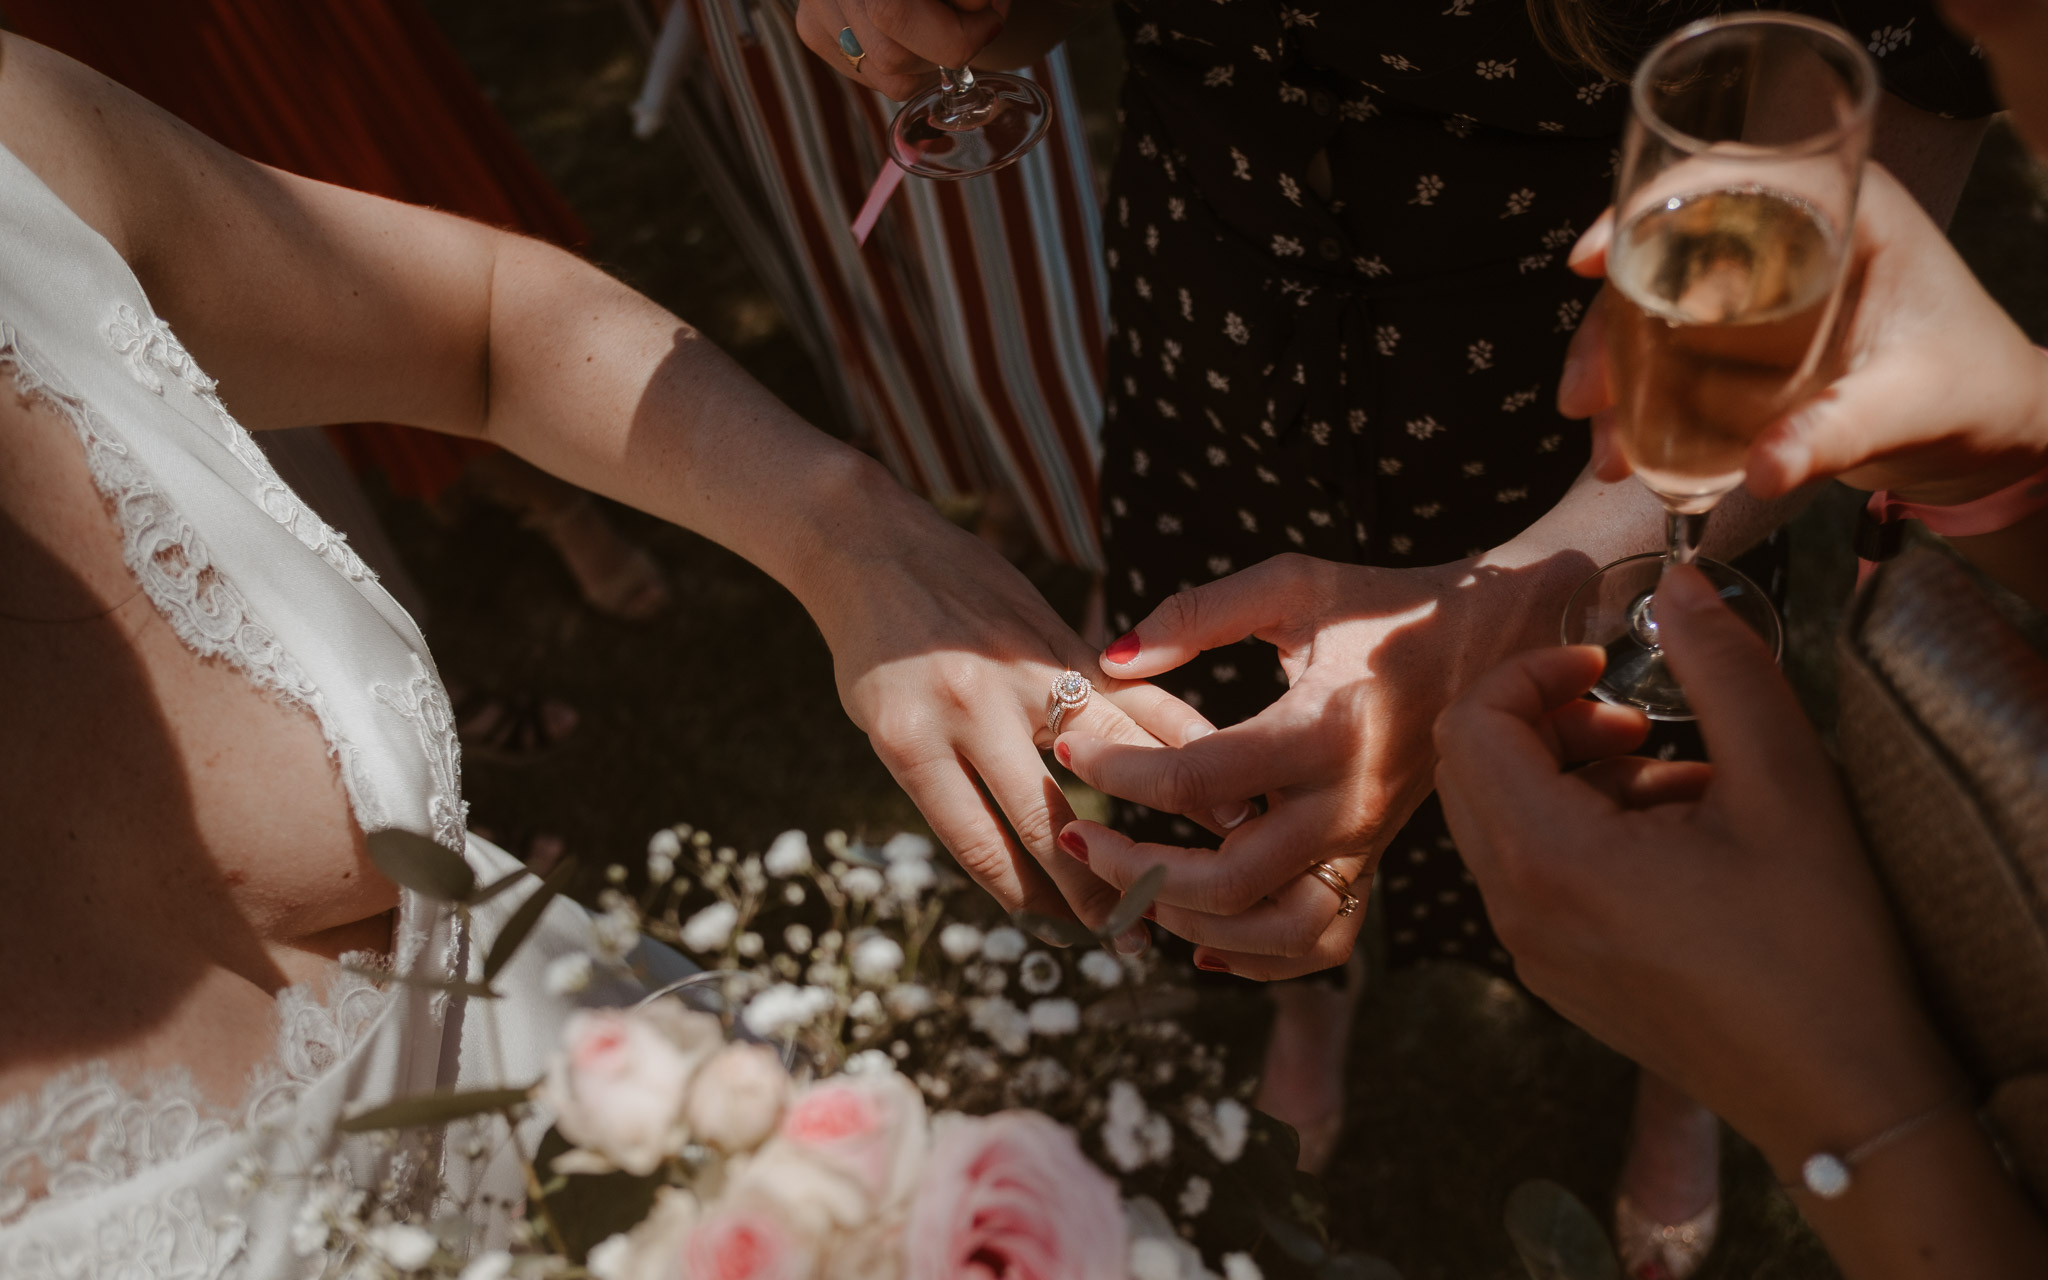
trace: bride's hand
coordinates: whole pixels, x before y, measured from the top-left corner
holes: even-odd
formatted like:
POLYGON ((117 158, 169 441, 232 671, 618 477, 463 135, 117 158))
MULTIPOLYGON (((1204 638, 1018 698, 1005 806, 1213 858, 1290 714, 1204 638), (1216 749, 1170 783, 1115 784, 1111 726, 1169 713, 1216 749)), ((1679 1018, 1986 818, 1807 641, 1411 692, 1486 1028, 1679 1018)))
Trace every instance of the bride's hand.
MULTIPOLYGON (((1100 923, 1120 893, 1058 847, 1056 836, 1076 818, 1041 757, 1053 740, 1047 722, 1054 680, 1065 669, 1092 676, 1096 691, 1064 721, 1117 744, 1177 745, 1212 728, 1199 714, 1155 686, 1096 675, 1095 652, 1066 626, 1020 573, 982 542, 896 490, 881 493, 858 534, 842 539, 857 563, 818 577, 821 585, 799 591, 834 654, 837 682, 846 709, 954 856, 1006 908, 1100 923), (1004 830, 1005 818, 1021 849, 1004 830)), ((1123 945, 1143 948, 1143 925, 1132 928, 1123 945)))

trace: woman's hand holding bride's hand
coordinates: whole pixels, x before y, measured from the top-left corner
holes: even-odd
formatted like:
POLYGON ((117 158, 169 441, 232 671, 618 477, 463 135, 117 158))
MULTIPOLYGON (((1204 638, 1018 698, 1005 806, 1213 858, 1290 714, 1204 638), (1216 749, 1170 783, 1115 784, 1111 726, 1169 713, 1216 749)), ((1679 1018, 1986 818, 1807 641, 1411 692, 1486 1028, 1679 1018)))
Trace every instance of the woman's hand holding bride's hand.
MULTIPOLYGON (((2048 362, 1984 290, 1910 193, 1880 166, 1871 165, 1863 181, 1836 368, 1844 371, 1832 384, 1759 435, 1748 457, 1747 486, 1757 498, 1772 499, 1813 481, 1836 476, 1857 489, 1891 489, 1907 499, 1941 505, 1970 501, 2024 478, 2048 462, 2048 362)), ((1617 481, 1630 471, 1616 444, 1606 351, 1603 294, 1573 339, 1559 393, 1559 410, 1568 416, 1594 419, 1596 475, 1617 481)), ((1604 276, 1613 230, 1610 210, 1574 248, 1570 265, 1582 276, 1604 276)))
POLYGON ((795 27, 805 46, 843 75, 901 102, 933 83, 938 66, 964 67, 1002 31, 1011 4, 1006 0, 799 0, 795 27), (850 28, 863 53, 858 65, 840 49, 839 32, 850 28))
POLYGON ((1138 844, 1099 824, 1075 823, 1061 841, 1113 886, 1126 887, 1156 864, 1169 870, 1155 909, 1159 925, 1198 944, 1197 964, 1265 980, 1332 968, 1350 954, 1364 915, 1338 916, 1339 896, 1307 868, 1327 859, 1364 900, 1381 851, 1432 787, 1431 723, 1468 680, 1535 636, 1530 626, 1554 628, 1548 596, 1507 580, 1524 571, 1477 567, 1473 562, 1404 570, 1350 566, 1288 553, 1223 579, 1172 596, 1102 656, 1102 671, 1147 678, 1182 665, 1203 652, 1252 636, 1276 645, 1290 690, 1259 716, 1171 751, 1112 741, 1085 723, 1060 736, 1058 754, 1080 778, 1099 789, 1169 813, 1210 813, 1220 826, 1234 817, 1219 851, 1138 844), (1246 801, 1264 795, 1269 808, 1255 816, 1246 801))
MULTIPOLYGON (((833 652, 843 704, 955 859, 1006 908, 1100 924, 1121 893, 1057 847, 1056 836, 1076 817, 1039 755, 1053 740, 1047 722, 1053 680, 1064 670, 1093 671, 1096 653, 1068 628, 1019 572, 983 543, 884 480, 876 485, 858 530, 846 530, 833 568, 795 586, 833 652), (1004 818, 1023 845, 1022 853, 1004 831, 1004 818)), ((1117 744, 1176 744, 1212 728, 1195 710, 1148 683, 1097 678, 1093 696, 1065 720, 1117 744)), ((1122 944, 1143 948, 1142 924, 1122 944)))

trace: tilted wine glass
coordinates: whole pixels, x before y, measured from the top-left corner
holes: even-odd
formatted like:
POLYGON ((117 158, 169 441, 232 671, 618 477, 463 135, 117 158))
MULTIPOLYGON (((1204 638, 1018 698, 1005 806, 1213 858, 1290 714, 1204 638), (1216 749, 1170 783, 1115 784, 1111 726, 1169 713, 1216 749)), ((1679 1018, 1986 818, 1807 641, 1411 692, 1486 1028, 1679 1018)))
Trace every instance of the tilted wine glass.
POLYGON ((1594 694, 1669 721, 1694 718, 1657 642, 1653 590, 1667 565, 1692 563, 1708 576, 1728 605, 1781 652, 1783 627, 1765 593, 1734 568, 1695 556, 1711 509, 1742 482, 1750 443, 1818 386, 1826 369, 1879 86, 1876 69, 1860 44, 1828 23, 1788 14, 1748 14, 1706 20, 1681 29, 1655 47, 1637 72, 1617 176, 1614 237, 1608 253, 1607 352, 1619 446, 1638 478, 1660 498, 1666 510, 1666 549, 1617 560, 1582 583, 1566 608, 1563 639, 1606 647, 1609 663, 1594 694))
POLYGON ((1043 138, 1051 122, 1052 104, 1046 92, 1033 81, 1007 73, 977 73, 965 66, 957 69, 940 67, 938 84, 908 100, 895 117, 890 134, 891 160, 911 174, 936 179, 961 179, 1001 169, 1017 161, 1043 138))

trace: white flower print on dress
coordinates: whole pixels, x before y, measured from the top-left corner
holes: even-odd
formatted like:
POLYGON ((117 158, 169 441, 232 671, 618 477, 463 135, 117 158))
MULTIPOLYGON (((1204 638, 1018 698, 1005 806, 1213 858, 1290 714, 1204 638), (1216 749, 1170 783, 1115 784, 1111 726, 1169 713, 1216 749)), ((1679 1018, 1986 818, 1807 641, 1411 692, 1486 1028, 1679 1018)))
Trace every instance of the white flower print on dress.
POLYGON ((1251 181, 1250 163, 1249 158, 1236 147, 1230 149, 1233 162, 1233 170, 1232 177, 1244 181, 1251 181))
POLYGON ((1618 82, 1608 79, 1602 79, 1601 81, 1580 86, 1576 92, 1577 99, 1582 103, 1589 105, 1597 104, 1611 90, 1617 87, 1618 82))
POLYGON ((1187 215, 1187 207, 1185 199, 1180 197, 1169 197, 1168 202, 1168 213, 1170 221, 1179 222, 1185 222, 1187 215))
POLYGON ((1561 445, 1563 439, 1562 435, 1553 433, 1540 438, 1537 442, 1537 452, 1546 454, 1557 452, 1561 445))
POLYGON ((1552 332, 1569 332, 1575 330, 1583 317, 1586 304, 1577 299, 1566 299, 1559 307, 1557 313, 1557 323, 1552 332))
POLYGON ((1532 207, 1536 194, 1533 190, 1525 187, 1510 194, 1507 199, 1505 211, 1499 216, 1503 219, 1524 214, 1532 207))
POLYGON ((1299 208, 1302 202, 1300 186, 1292 176, 1282 173, 1278 178, 1279 187, 1284 198, 1299 208))
POLYGON ((1419 70, 1417 66, 1404 56, 1397 54, 1381 54, 1381 61, 1396 71, 1401 71, 1405 72, 1419 70))
POLYGON ((1391 269, 1376 255, 1368 259, 1362 256, 1354 257, 1353 262, 1354 268, 1369 278, 1381 278, 1391 273, 1391 269))
POLYGON ((1512 58, 1505 61, 1493 60, 1481 60, 1477 63, 1476 72, 1482 78, 1490 81, 1515 77, 1517 58, 1512 58))
POLYGON ((1889 26, 1873 31, 1867 47, 1874 56, 1883 57, 1912 42, 1912 27, 1918 18, 1910 18, 1903 25, 1889 26))
POLYGON ((1204 74, 1203 83, 1206 87, 1234 87, 1234 65, 1213 66, 1204 74))
POLYGON ((1228 393, 1230 386, 1230 381, 1228 377, 1212 369, 1206 372, 1205 379, 1208 385, 1213 389, 1228 393))
POLYGON ((1560 122, 1544 120, 1546 121, 1538 121, 1536 126, 1540 132, 1563 133, 1565 126, 1560 122))
POLYGON ((1442 11, 1441 16, 1471 17, 1471 6, 1474 0, 1451 0, 1450 7, 1442 11))
POLYGON ((1361 95, 1359 98, 1342 102, 1339 106, 1339 118, 1347 122, 1359 122, 1376 116, 1379 112, 1378 108, 1369 96, 1361 95))
POLYGON ((1271 251, 1275 256, 1286 257, 1300 257, 1305 255, 1305 249, 1300 239, 1295 237, 1275 234, 1272 241, 1271 251))
POLYGON ((1375 328, 1375 344, 1380 355, 1392 357, 1401 337, 1401 333, 1395 325, 1383 324, 1375 328))
POLYGON ((1283 5, 1280 12, 1280 21, 1283 29, 1290 29, 1296 27, 1315 27, 1319 12, 1311 13, 1283 5))
POLYGON ((1251 333, 1243 319, 1234 312, 1229 312, 1224 318, 1223 330, 1226 336, 1239 345, 1245 345, 1250 341, 1251 333))
POLYGON ((1578 234, 1571 222, 1568 220, 1543 234, 1542 243, 1546 249, 1557 250, 1569 247, 1577 239, 1578 234))
POLYGON ((1503 413, 1513 413, 1536 402, 1540 393, 1540 388, 1534 386, 1509 394, 1503 401, 1501 408, 1503 413))
POLYGON ((1495 495, 1496 501, 1504 504, 1523 500, 1528 497, 1529 491, 1526 485, 1500 489, 1495 495))
POLYGON ((1485 468, 1484 462, 1480 460, 1465 462, 1461 467, 1462 474, 1468 478, 1475 478, 1484 474, 1485 468))
POLYGON ((1436 174, 1429 174, 1418 177, 1416 184, 1416 194, 1407 202, 1414 205, 1429 206, 1434 205, 1436 197, 1444 191, 1445 183, 1441 176, 1436 174))
POLYGON ((1517 261, 1518 274, 1526 274, 1549 267, 1554 260, 1554 255, 1550 253, 1525 255, 1517 261))
POLYGON ((1489 341, 1481 339, 1469 344, 1467 350, 1468 372, 1475 372, 1492 368, 1494 363, 1494 345, 1489 341))
POLYGON ((1443 430, 1442 426, 1431 416, 1425 416, 1421 418, 1409 421, 1404 425, 1408 434, 1417 439, 1428 440, 1443 430))
POLYGON ((1453 136, 1462 139, 1471 137, 1479 123, 1476 118, 1463 113, 1455 113, 1443 119, 1443 128, 1453 136))

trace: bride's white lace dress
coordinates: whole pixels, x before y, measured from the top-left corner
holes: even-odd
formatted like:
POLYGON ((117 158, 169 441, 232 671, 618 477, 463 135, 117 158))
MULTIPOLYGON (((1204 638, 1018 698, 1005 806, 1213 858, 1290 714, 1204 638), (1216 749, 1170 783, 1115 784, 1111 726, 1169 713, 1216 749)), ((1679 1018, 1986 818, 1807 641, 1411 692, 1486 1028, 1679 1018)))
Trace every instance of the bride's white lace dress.
MULTIPOLYGON (((152 306, 120 255, 13 155, 0 147, 0 369, 69 423, 120 526, 126 564, 183 641, 317 718, 361 828, 404 827, 462 852, 486 878, 517 866, 505 853, 466 835, 459 748, 447 696, 418 629, 340 536, 287 487, 152 306)), ((527 1083, 537 1078, 570 1001, 546 993, 541 974, 551 958, 593 945, 589 916, 559 900, 496 984, 506 998, 477 1002, 424 988, 336 974, 322 1000, 297 987, 280 995, 277 1050, 233 1112, 214 1110, 180 1073, 123 1085, 99 1064, 66 1071, 33 1095, 0 1102, 0 1276, 10 1280, 260 1280, 318 1274, 322 1260, 294 1248, 294 1227, 318 1213, 321 1182, 338 1176, 420 1217, 459 1205, 484 1235, 501 1234, 524 1179, 501 1133, 336 1136, 337 1120, 369 1106, 429 1090, 527 1083)), ((400 971, 439 976, 471 973, 522 893, 504 894, 477 911, 466 931, 451 911, 407 891, 398 912, 392 961, 400 971)), ((584 993, 579 1002, 630 996, 615 988, 584 993)))

